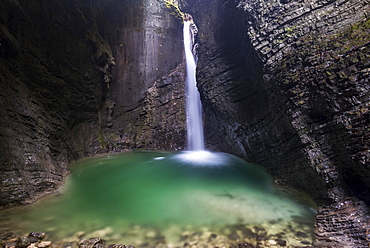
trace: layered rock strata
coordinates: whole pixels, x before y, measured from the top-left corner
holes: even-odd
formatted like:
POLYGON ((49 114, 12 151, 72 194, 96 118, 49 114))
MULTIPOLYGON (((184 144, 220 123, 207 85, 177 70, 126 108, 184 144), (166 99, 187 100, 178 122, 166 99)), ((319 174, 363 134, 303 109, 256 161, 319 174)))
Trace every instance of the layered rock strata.
POLYGON ((41 4, 36 1, 21 2, 17 1, 2 1, 0 5, 1 14, 0 77, 1 90, 0 95, 2 106, 0 110, 1 115, 0 128, 0 182, 0 206, 8 206, 31 202, 41 195, 54 191, 60 186, 69 170, 68 165, 71 151, 69 142, 72 128, 78 123, 89 121, 93 122, 97 120, 96 112, 101 104, 103 77, 109 77, 109 73, 97 70, 98 67, 110 67, 110 63, 102 57, 111 57, 111 51, 99 34, 94 20, 83 4, 74 3, 70 4, 54 1, 49 1, 41 4))
POLYGON ((138 148, 176 150, 185 148, 185 131, 184 86, 185 77, 183 50, 182 25, 181 20, 177 19, 173 9, 161 0, 148 0, 134 1, 128 0, 126 1, 114 1, 105 8, 102 14, 102 25, 104 33, 112 47, 113 55, 116 59, 116 68, 113 72, 113 78, 102 113, 101 140, 103 146, 108 150, 118 150, 138 148))
POLYGON ((137 148, 177 150, 184 147, 185 140, 184 93, 182 30, 181 24, 164 2, 159 0, 143 1, 83 1, 50 1, 42 3, 38 1, 15 1, 8 0, 0 2, 0 101, 2 105, 0 124, 0 206, 12 206, 32 202, 42 195, 55 191, 62 185, 64 178, 69 173, 68 164, 71 160, 96 154, 137 148))
POLYGON ((367 131, 369 127, 369 1, 223 1, 205 2, 187 0, 181 2, 183 10, 192 14, 199 28, 198 39, 198 82, 204 108, 206 139, 209 148, 228 152, 242 156, 248 160, 266 165, 278 183, 304 191, 313 197, 318 204, 317 234, 328 243, 339 246, 367 246, 366 232, 369 228, 369 211, 367 206, 370 202, 369 140, 367 131), (345 211, 348 215, 339 214, 343 205, 353 205, 345 211))

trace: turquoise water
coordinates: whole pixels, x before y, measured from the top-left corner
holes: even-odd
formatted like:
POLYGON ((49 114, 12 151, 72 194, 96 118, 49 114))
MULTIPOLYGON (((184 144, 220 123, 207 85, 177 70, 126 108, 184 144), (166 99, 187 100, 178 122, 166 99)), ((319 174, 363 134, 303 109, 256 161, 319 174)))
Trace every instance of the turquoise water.
POLYGON ((85 159, 75 162, 71 167, 72 172, 61 191, 56 195, 44 199, 33 205, 0 212, 0 217, 5 221, 2 226, 21 233, 36 232, 47 232, 50 240, 73 240, 80 236, 87 237, 102 235, 113 242, 138 242, 139 235, 129 234, 136 228, 155 230, 162 233, 171 233, 167 240, 177 241, 176 236, 185 230, 195 230, 207 228, 211 230, 222 230, 223 227, 233 225, 261 225, 272 226, 271 223, 275 223, 274 228, 278 229, 280 224, 282 230, 293 223, 302 228, 303 223, 296 223, 299 219, 304 220, 304 231, 311 234, 315 213, 310 205, 306 204, 274 186, 272 179, 261 166, 247 163, 231 154, 203 152, 174 153, 160 152, 132 152, 85 159))

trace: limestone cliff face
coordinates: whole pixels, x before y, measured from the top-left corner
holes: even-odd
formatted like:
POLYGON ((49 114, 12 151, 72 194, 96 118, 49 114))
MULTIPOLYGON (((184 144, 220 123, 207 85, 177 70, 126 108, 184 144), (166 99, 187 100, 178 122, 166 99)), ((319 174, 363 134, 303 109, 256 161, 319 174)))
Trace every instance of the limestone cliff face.
POLYGON ((77 123, 97 120, 96 111, 99 108, 102 96, 102 78, 105 74, 96 69, 98 62, 103 54, 110 54, 109 48, 104 43, 98 33, 92 16, 88 13, 85 5, 58 1, 48 1, 41 4, 37 1, 2 1, 0 5, 1 16, 0 31, 0 81, 1 89, 0 154, 0 205, 16 205, 20 203, 31 202, 41 195, 54 191, 60 186, 69 170, 68 165, 70 158, 70 130, 77 123))
POLYGON ((21 1, 5 0, 0 3, 0 99, 1 104, 0 115, 0 206, 12 206, 32 202, 40 196, 56 190, 62 185, 65 175, 69 173, 68 164, 71 160, 100 153, 136 148, 161 149, 178 149, 183 147, 185 142, 185 125, 183 99, 184 78, 182 65, 183 57, 181 25, 166 7, 163 1, 83 1, 21 1))
POLYGON ((369 2, 356 0, 326 1, 203 1, 185 0, 181 2, 183 10, 192 14, 199 28, 198 39, 198 82, 204 108, 206 142, 211 149, 222 150, 242 156, 248 160, 266 165, 279 183, 301 190, 311 195, 319 204, 319 213, 316 224, 317 228, 318 245, 325 245, 326 241, 334 242, 326 245, 357 246, 366 245, 366 230, 368 226, 368 207, 363 202, 370 203, 369 135, 367 131, 369 127, 369 2), (344 217, 349 211, 352 217, 344 217))
POLYGON ((101 117, 104 123, 102 127, 102 141, 107 149, 118 151, 123 149, 138 148, 176 150, 185 148, 185 117, 184 78, 182 25, 181 20, 176 19, 171 9, 166 7, 164 1, 160 0, 122 1, 110 1, 102 13, 102 26, 112 48, 113 55, 116 59, 116 68, 113 72, 113 77, 101 117))

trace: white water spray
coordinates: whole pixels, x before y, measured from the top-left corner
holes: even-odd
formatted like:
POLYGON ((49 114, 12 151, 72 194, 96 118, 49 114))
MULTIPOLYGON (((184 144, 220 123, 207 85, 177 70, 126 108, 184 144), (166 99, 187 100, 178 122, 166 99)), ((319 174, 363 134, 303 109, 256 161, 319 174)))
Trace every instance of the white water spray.
POLYGON ((193 151, 204 150, 204 140, 202 118, 202 108, 200 100, 200 96, 197 88, 196 75, 196 64, 194 56, 192 51, 192 47, 194 42, 194 38, 191 25, 193 23, 190 21, 185 21, 184 24, 183 35, 184 33, 184 44, 186 63, 186 73, 187 93, 186 91, 187 99, 186 105, 187 121, 187 132, 188 150, 193 151))

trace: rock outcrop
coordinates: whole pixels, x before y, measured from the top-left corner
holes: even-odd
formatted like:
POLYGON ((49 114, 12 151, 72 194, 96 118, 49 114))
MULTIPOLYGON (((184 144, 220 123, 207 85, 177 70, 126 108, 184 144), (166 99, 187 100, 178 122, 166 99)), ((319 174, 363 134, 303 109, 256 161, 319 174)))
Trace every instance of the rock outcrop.
POLYGON ((64 178, 69 172, 68 165, 71 160, 96 154, 138 148, 176 150, 184 147, 185 141, 184 84, 182 32, 182 25, 173 14, 173 9, 168 8, 162 0, 138 1, 125 0, 115 1, 49 1, 42 3, 35 1, 4 0, 0 4, 0 101, 2 105, 0 125, 0 206, 12 206, 32 202, 42 195, 55 191, 62 185, 64 178))
POLYGON ((108 39, 113 51, 113 55, 116 59, 116 67, 113 73, 113 78, 101 116, 103 124, 101 128, 102 142, 106 149, 118 151, 124 149, 130 149, 137 148, 175 150, 184 149, 185 145, 185 126, 184 91, 185 85, 182 28, 182 22, 176 18, 174 11, 161 0, 120 1, 109 2, 102 14, 102 25, 105 35, 108 39))
MULTIPOLYGON (((99 60, 106 55, 111 56, 110 48, 99 35, 95 22, 83 4, 52 1, 45 2, 41 4, 37 1, 2 1, 0 5, 1 17, 0 74, 1 94, 0 149, 1 153, 0 160, 0 206, 11 206, 34 201, 38 197, 46 193, 55 191, 62 183, 69 170, 68 165, 70 158, 70 130, 78 123, 97 120, 96 112, 101 103, 102 95, 102 78, 108 75, 96 69, 99 60)), ((100 65, 104 66, 105 61, 101 61, 100 65)))
MULTIPOLYGON (((316 224, 318 246, 366 246, 369 241, 370 168, 369 117, 369 48, 369 0, 328 0, 324 1, 292 0, 257 1, 231 0, 206 1, 180 0, 182 9, 192 14, 198 27, 198 82, 204 108, 206 142, 209 148, 242 156, 249 161, 264 164, 280 184, 306 192, 319 204, 316 224)), ((69 161, 94 154, 138 148, 176 150, 185 148, 184 77, 181 24, 176 18, 176 8, 159 0, 131 0, 65 1, 5 0, 0 3, 0 115, 0 206, 13 206, 35 201, 39 196, 57 190, 68 172, 69 161)))
POLYGON ((366 246, 366 232, 369 228, 370 179, 369 156, 369 96, 369 1, 346 0, 338 1, 217 1, 210 2, 185 0, 180 2, 184 11, 192 14, 199 29, 198 38, 198 82, 204 108, 206 142, 209 148, 224 151, 242 156, 249 161, 264 164, 280 184, 306 192, 318 202, 317 234, 322 244, 334 246, 366 246))

